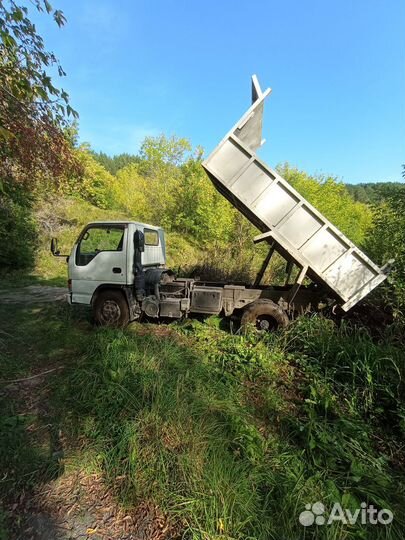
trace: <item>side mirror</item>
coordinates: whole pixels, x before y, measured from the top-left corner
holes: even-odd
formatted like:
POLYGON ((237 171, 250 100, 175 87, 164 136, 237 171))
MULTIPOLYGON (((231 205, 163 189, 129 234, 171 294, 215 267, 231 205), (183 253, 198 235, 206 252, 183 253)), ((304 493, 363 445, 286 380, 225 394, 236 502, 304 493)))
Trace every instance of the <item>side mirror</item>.
POLYGON ((54 256, 58 256, 60 255, 60 251, 58 249, 58 243, 57 238, 52 238, 51 241, 51 248, 50 246, 51 251, 54 256))
POLYGON ((145 240, 143 232, 136 230, 134 234, 134 247, 140 252, 144 252, 145 244, 145 240))
POLYGON ((68 262, 69 256, 67 255, 63 255, 61 254, 59 249, 58 248, 58 242, 57 238, 52 238, 51 240, 51 244, 50 249, 53 256, 57 257, 61 257, 66 258, 67 263, 68 262))

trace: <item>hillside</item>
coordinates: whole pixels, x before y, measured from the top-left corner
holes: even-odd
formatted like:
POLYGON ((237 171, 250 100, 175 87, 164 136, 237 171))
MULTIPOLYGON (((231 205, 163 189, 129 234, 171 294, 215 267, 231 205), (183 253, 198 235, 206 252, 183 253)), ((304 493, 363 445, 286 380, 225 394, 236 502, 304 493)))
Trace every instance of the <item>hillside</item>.
POLYGON ((377 182, 374 183, 345 184, 347 190, 356 201, 369 204, 379 204, 388 199, 395 197, 403 192, 405 188, 404 182, 377 182))

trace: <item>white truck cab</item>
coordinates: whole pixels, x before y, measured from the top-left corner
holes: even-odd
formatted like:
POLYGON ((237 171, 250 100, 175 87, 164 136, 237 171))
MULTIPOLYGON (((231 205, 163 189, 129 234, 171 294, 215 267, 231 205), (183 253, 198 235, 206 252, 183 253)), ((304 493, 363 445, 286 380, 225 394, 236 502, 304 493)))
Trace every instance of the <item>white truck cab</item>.
POLYGON ((141 263, 144 268, 159 268, 164 267, 166 262, 164 232, 162 228, 137 222, 110 221, 108 222, 93 222, 88 224, 81 233, 70 254, 68 262, 68 273, 71 303, 86 304, 91 304, 95 293, 100 287, 113 286, 120 288, 132 285, 134 281, 133 263, 134 259, 134 241, 135 231, 140 231, 144 237, 144 250, 141 254, 141 263))

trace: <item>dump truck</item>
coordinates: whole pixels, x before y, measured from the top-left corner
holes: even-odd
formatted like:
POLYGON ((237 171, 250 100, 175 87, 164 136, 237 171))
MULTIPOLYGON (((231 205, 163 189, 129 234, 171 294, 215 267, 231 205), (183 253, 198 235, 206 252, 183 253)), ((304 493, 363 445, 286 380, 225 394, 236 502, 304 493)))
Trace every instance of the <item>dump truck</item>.
MULTIPOLYGON (((252 76, 252 104, 201 165, 217 190, 259 230, 253 242, 266 242, 268 251, 253 283, 239 283, 209 282, 198 279, 177 277, 166 265, 165 238, 163 228, 133 221, 90 222, 80 234, 68 258, 68 275, 69 301, 73 304, 91 305, 96 323, 108 326, 125 326, 131 321, 145 317, 149 319, 176 319, 196 315, 212 315, 237 316, 243 328, 251 324, 264 331, 286 326, 297 313, 320 310, 326 306, 338 306, 347 312, 383 281, 387 276, 389 267, 379 267, 374 263, 285 180, 258 157, 256 151, 263 145, 262 132, 264 102, 272 89, 262 91, 256 76, 252 76), (287 277, 284 285, 262 284, 267 267, 276 251, 285 260, 287 277)), ((51 250, 55 256, 61 256, 56 239, 52 239, 51 250)))

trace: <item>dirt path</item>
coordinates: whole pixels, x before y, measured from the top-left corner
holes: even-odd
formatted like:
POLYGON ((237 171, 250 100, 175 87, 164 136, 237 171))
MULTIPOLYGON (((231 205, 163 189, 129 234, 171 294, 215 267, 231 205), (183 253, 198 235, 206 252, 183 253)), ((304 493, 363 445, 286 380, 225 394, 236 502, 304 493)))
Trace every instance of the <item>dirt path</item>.
MULTIPOLYGON (((166 540, 179 537, 180 529, 169 524, 165 517, 159 509, 150 503, 141 503, 127 510, 117 504, 112 488, 107 486, 100 475, 75 471, 63 476, 42 486, 21 501, 16 510, 22 519, 20 525, 14 535, 15 540, 80 540, 93 538, 100 540, 166 540)), ((121 478, 116 478, 117 484, 121 478)))
POLYGON ((9 304, 33 304, 60 301, 67 299, 68 292, 65 287, 58 287, 42 285, 32 285, 16 289, 0 289, 0 303, 9 304))

